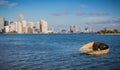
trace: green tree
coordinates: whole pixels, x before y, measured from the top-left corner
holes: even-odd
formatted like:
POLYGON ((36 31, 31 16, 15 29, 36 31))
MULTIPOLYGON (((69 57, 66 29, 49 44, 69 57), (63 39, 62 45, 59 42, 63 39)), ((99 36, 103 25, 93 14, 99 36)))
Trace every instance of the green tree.
POLYGON ((117 29, 113 29, 113 33, 118 33, 119 31, 117 29))

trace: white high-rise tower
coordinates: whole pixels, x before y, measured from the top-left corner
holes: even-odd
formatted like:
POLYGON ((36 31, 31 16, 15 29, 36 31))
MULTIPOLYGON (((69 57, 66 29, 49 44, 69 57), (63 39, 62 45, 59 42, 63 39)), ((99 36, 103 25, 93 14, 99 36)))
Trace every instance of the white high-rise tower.
POLYGON ((18 19, 22 24, 23 19, 23 15, 21 13, 18 18, 18 19))
POLYGON ((47 28, 47 22, 43 20, 40 20, 40 33, 48 33, 47 28))
POLYGON ((18 33, 24 33, 22 32, 23 26, 23 15, 19 15, 18 19, 17 30, 18 33))
POLYGON ((4 17, 0 17, 0 31, 1 33, 4 28, 4 17))

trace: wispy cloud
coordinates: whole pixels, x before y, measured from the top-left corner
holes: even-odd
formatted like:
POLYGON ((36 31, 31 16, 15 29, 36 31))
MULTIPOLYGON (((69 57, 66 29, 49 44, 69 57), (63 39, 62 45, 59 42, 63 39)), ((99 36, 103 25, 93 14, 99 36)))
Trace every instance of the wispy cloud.
POLYGON ((81 22, 86 24, 89 25, 94 26, 98 25, 101 26, 105 26, 109 27, 115 25, 113 26, 117 25, 120 26, 120 18, 116 17, 104 16, 91 16, 93 17, 90 16, 88 17, 83 18, 82 17, 81 22))
POLYGON ((88 13, 89 16, 105 16, 109 14, 107 13, 99 12, 95 12, 93 13, 88 13))
POLYGON ((62 14, 60 13, 53 13, 52 16, 62 16, 62 14))
POLYGON ((90 16, 86 17, 83 17, 81 18, 79 23, 83 23, 83 25, 88 26, 92 26, 90 27, 94 28, 95 32, 96 31, 100 29, 103 29, 105 27, 108 29, 114 29, 118 28, 119 30, 120 26, 120 17, 104 16, 90 16))
POLYGON ((8 0, 0 0, 0 5, 2 6, 13 7, 17 5, 19 5, 15 2, 12 2, 8 0))
POLYGON ((52 13, 52 16, 63 16, 72 15, 72 13, 66 12, 62 12, 60 13, 52 13))
POLYGON ((78 16, 82 16, 86 14, 83 12, 77 12, 76 15, 78 16))
POLYGON ((71 15, 82 16, 86 15, 87 16, 96 17, 94 16, 98 17, 97 16, 99 17, 104 16, 108 16, 109 14, 108 13, 100 12, 93 13, 91 12, 85 13, 87 12, 78 11, 80 12, 72 12, 74 13, 66 12, 54 13, 52 13, 52 16, 67 16, 71 15))

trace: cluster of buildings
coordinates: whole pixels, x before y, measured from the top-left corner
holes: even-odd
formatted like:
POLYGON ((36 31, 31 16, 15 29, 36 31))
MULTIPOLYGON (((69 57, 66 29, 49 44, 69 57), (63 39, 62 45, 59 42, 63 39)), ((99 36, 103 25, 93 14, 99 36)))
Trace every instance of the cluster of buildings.
MULTIPOLYGON (((47 21, 43 20, 41 20, 37 22, 33 22, 27 21, 23 19, 23 15, 19 15, 18 17, 18 21, 7 21, 3 18, 5 17, 0 17, 0 33, 11 33, 26 34, 44 34, 51 33, 55 33, 54 30, 54 28, 52 27, 49 29, 48 30, 47 21)), ((92 32, 92 28, 91 27, 87 27, 83 29, 79 29, 74 25, 72 25, 68 28, 70 29, 63 29, 59 32, 58 33, 66 34, 77 33, 91 33, 92 32)))
POLYGON ((70 29, 63 29, 62 28, 61 33, 67 34, 68 32, 69 34, 76 33, 92 33, 93 32, 92 27, 80 28, 80 29, 75 26, 76 25, 72 25, 68 28, 70 29))
POLYGON ((19 15, 18 20, 19 21, 5 21, 4 17, 0 17, 0 32, 11 33, 28 34, 26 33, 30 34, 28 33, 32 34, 41 33, 53 33, 53 30, 55 29, 51 28, 50 29, 48 32, 47 22, 45 20, 41 20, 38 22, 32 22, 24 20, 23 19, 23 15, 19 15))

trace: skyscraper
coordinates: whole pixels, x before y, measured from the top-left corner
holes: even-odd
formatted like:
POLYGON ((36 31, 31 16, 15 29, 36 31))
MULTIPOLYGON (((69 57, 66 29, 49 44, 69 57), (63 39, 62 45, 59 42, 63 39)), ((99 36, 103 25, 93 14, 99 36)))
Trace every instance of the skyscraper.
POLYGON ((18 19, 22 24, 23 19, 23 15, 21 13, 18 18, 18 19))
POLYGON ((27 23, 24 19, 24 21, 22 21, 22 33, 27 33, 27 23))
POLYGON ((40 33, 48 33, 47 28, 47 22, 43 20, 40 20, 40 33))
POLYGON ((0 31, 1 33, 4 28, 4 17, 0 17, 0 31))
POLYGON ((22 33, 22 25, 18 20, 17 25, 17 31, 18 33, 22 33))
POLYGON ((23 33, 23 15, 20 14, 18 17, 17 30, 18 33, 23 33))

